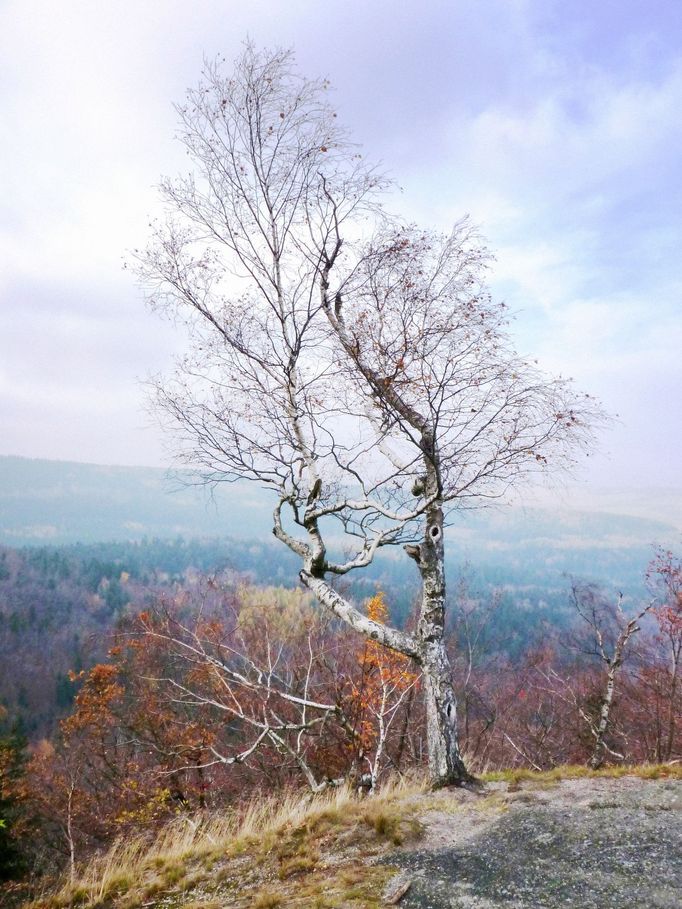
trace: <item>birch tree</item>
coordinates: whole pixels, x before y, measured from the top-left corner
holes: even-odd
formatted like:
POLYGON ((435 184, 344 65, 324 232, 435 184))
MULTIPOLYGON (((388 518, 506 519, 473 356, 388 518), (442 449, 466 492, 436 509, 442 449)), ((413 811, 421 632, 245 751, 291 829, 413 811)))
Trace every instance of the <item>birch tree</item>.
POLYGON ((613 604, 595 586, 574 584, 572 590, 572 605, 583 624, 586 634, 583 643, 576 645, 585 653, 598 659, 604 670, 603 685, 596 717, 591 715, 576 699, 576 705, 594 740, 592 753, 587 764, 593 769, 601 767, 608 754, 622 761, 626 756, 608 745, 607 735, 612 725, 611 713, 616 692, 616 684, 631 644, 631 638, 641 631, 640 622, 655 605, 653 600, 640 608, 633 614, 627 615, 623 608, 623 595, 619 593, 613 604))
POLYGON ((350 141, 328 99, 328 83, 299 76, 289 51, 261 52, 248 45, 230 73, 222 61, 206 64, 202 80, 179 107, 180 136, 194 167, 192 174, 160 183, 165 215, 154 227, 149 248, 136 252, 136 265, 152 306, 186 322, 191 344, 174 377, 155 381, 155 401, 175 431, 181 461, 194 467, 205 484, 248 479, 273 493, 273 535, 300 558, 300 579, 323 606, 362 635, 413 659, 423 672, 430 773, 435 786, 469 779, 458 748, 456 708, 445 645, 445 524, 453 511, 498 499, 529 474, 567 465, 590 440, 590 424, 599 412, 593 401, 516 354, 506 334, 506 309, 491 299, 484 282, 489 256, 468 221, 461 221, 446 235, 408 225, 384 210, 387 182, 350 141), (386 547, 403 546, 420 573, 422 594, 417 626, 412 634, 366 616, 333 582, 364 568, 386 547))
POLYGON ((658 641, 667 656, 667 687, 666 696, 667 704, 666 733, 663 741, 659 747, 660 760, 671 760, 675 752, 677 728, 681 713, 679 701, 680 676, 682 665, 682 560, 670 551, 659 549, 647 572, 647 576, 652 590, 657 596, 657 603, 654 609, 654 613, 658 627, 658 641))

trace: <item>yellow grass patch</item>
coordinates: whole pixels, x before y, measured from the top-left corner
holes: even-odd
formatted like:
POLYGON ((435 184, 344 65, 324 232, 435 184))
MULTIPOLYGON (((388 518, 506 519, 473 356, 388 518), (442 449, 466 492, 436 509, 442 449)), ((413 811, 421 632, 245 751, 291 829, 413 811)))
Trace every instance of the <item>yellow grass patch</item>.
POLYGON ((406 780, 390 783, 371 798, 361 798, 348 787, 336 788, 317 796, 294 791, 277 798, 254 799, 239 810, 192 817, 177 817, 153 836, 139 836, 117 841, 106 854, 95 857, 80 870, 75 881, 66 882, 50 896, 35 901, 24 909, 65 909, 69 907, 127 909, 153 906, 171 899, 173 906, 209 907, 215 902, 237 907, 324 906, 329 898, 335 906, 349 900, 348 891, 362 892, 367 906, 372 906, 388 873, 386 866, 355 865, 358 852, 371 859, 418 833, 413 796, 425 791, 424 782, 406 780), (350 865, 353 870, 343 878, 350 865))
POLYGON ((606 778, 621 778, 627 776, 633 776, 645 779, 682 779, 682 764, 668 764, 620 765, 606 766, 597 770, 593 770, 583 765, 564 765, 545 771, 537 771, 525 768, 515 768, 502 770, 488 771, 482 774, 480 778, 484 782, 507 782, 512 784, 524 781, 543 782, 547 783, 573 779, 606 778))

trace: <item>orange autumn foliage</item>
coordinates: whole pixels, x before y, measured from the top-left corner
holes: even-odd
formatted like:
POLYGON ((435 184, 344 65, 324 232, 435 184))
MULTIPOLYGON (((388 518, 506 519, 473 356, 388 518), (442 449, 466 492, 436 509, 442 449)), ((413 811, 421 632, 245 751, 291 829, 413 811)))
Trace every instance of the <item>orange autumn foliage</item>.
MULTIPOLYGON (((418 685, 419 674, 412 669, 413 664, 409 657, 386 648, 374 640, 366 640, 358 651, 358 659, 360 671, 358 680, 353 683, 353 696, 356 700, 359 719, 356 730, 363 752, 367 752, 375 747, 380 733, 377 718, 382 712, 386 714, 398 698, 409 689, 418 685)), ((384 593, 379 591, 365 603, 365 610, 369 618, 380 623, 389 624, 389 612, 384 593)))

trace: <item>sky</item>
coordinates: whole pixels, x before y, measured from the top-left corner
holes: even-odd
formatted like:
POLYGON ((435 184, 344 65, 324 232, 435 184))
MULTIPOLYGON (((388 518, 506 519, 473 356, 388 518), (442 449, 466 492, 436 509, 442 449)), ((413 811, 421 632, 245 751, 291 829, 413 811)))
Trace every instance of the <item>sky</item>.
POLYGON ((611 485, 643 492, 650 487, 680 487, 682 427, 682 218, 682 4, 677 0, 409 0, 240 0, 153 1, 149 0, 0 0, 0 453, 110 464, 163 465, 169 462, 168 444, 145 405, 144 377, 166 370, 183 341, 174 328, 146 310, 140 290, 121 264, 128 249, 144 244, 149 218, 159 211, 155 186, 161 176, 187 170, 187 159, 174 137, 177 121, 173 106, 199 78, 203 57, 235 57, 247 35, 258 45, 294 47, 302 72, 331 79, 340 116, 369 157, 380 161, 402 188, 393 201, 407 218, 444 230, 466 212, 479 225, 496 257, 491 288, 513 309, 515 343, 550 371, 575 378, 578 388, 597 395, 616 420, 601 438, 599 451, 576 477, 584 493, 611 485))

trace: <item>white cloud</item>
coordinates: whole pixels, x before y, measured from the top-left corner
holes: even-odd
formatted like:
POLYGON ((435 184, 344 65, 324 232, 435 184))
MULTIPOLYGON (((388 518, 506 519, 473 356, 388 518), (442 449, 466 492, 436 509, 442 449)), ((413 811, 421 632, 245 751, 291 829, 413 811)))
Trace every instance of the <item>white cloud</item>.
POLYGON ((86 447, 94 460, 159 460, 160 443, 130 444, 145 417, 134 379, 166 362, 176 340, 145 313, 136 288, 119 271, 124 249, 139 243, 156 200, 152 187, 160 174, 185 167, 185 159, 171 140, 176 120, 171 105, 197 77, 202 53, 234 55, 247 32, 260 43, 296 44, 305 71, 328 73, 339 88, 335 99, 372 157, 382 157, 406 189, 397 201, 411 217, 444 227, 467 209, 483 227, 497 255, 493 286, 521 314, 514 328, 522 348, 604 396, 608 405, 627 414, 628 426, 612 437, 628 453, 605 469, 631 479, 638 470, 664 470, 671 482, 677 473, 663 448, 681 440, 660 407, 678 367, 682 182, 679 178, 682 93, 682 62, 662 31, 667 16, 611 21, 599 11, 546 0, 425 1, 420 4, 259 0, 246 5, 222 0, 96 3, 85 0, 7 0, 0 8, 0 112, 4 133, 0 203, 0 404, 12 451, 49 453, 46 434, 31 426, 47 420, 55 450, 65 457, 75 438, 61 414, 81 412, 94 429, 86 447))

